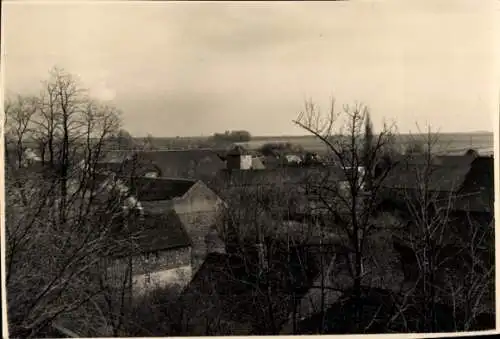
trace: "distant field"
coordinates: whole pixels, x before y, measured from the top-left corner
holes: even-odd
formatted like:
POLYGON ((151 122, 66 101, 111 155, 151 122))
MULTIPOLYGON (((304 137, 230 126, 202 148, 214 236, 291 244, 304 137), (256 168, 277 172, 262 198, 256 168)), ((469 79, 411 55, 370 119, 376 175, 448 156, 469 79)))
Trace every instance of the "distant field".
MULTIPOLYGON (((493 133, 483 133, 467 134, 441 134, 439 137, 439 142, 436 146, 436 151, 454 154, 464 153, 467 149, 472 148, 476 150, 481 154, 493 154, 493 148, 494 142, 493 133)), ((305 149, 309 151, 321 152, 325 150, 325 145, 319 140, 313 136, 286 136, 282 137, 257 137, 249 142, 239 143, 249 149, 254 149, 258 148, 264 144, 270 142, 288 142, 301 145, 305 149)), ((397 143, 403 146, 413 138, 422 138, 425 136, 419 135, 399 135, 396 139, 397 143)))
MULTIPOLYGON (((457 133, 453 134, 440 134, 436 151, 441 153, 456 154, 464 153, 467 149, 472 148, 476 150, 481 154, 493 154, 493 133, 457 133)), ((320 153, 324 152, 326 148, 318 139, 313 136, 286 136, 264 137, 254 136, 250 142, 246 142, 238 143, 250 150, 254 150, 266 143, 273 142, 289 142, 295 144, 301 145, 305 150, 320 153)), ((154 138, 154 143, 157 148, 166 149, 174 147, 182 148, 207 143, 208 137, 182 137, 180 138, 154 138)), ((396 137, 396 141, 403 147, 412 138, 422 138, 425 136, 419 135, 412 136, 403 134, 396 137)))

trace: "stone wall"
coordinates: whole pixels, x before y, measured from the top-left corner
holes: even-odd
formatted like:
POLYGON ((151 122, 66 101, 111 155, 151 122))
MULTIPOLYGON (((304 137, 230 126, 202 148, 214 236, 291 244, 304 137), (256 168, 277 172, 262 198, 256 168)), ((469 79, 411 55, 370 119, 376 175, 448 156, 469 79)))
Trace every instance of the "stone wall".
POLYGON ((130 261, 131 259, 132 271, 132 279, 149 274, 154 274, 160 272, 164 272, 181 268, 191 267, 191 248, 181 248, 177 249, 154 252, 139 256, 135 256, 130 259, 128 258, 121 258, 107 261, 107 279, 110 284, 119 286, 124 280, 129 273, 130 261))

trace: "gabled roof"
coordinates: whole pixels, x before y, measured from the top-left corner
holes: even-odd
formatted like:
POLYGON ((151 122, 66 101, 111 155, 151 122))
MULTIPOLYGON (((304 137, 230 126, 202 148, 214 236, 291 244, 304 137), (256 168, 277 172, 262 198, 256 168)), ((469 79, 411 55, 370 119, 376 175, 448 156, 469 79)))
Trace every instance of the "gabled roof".
POLYGON ((259 170, 267 168, 263 165, 263 164, 260 158, 255 157, 253 158, 252 159, 252 169, 256 169, 259 170))
POLYGON ((95 194, 95 199, 103 202, 111 202, 109 199, 117 198, 116 193, 120 192, 121 199, 129 197, 136 199, 143 205, 143 203, 159 201, 167 201, 182 197, 185 194, 196 184, 196 180, 169 178, 126 177, 102 174, 98 174, 93 178, 89 178, 86 183, 88 190, 95 194))
POLYGON ((166 177, 200 178, 202 176, 207 176, 214 175, 221 169, 225 168, 225 165, 216 152, 210 149, 194 149, 190 150, 178 150, 156 151, 143 151, 137 152, 137 162, 144 165, 149 163, 158 166, 161 171, 161 176, 166 177))
POLYGON ((159 171, 162 177, 171 177, 200 178, 204 176, 211 176, 221 169, 225 168, 225 164, 218 154, 217 150, 207 149, 189 149, 187 150, 168 150, 152 151, 148 150, 134 151, 109 151, 104 158, 100 161, 99 166, 117 172, 127 172, 141 173, 152 170, 159 171))
POLYGON ((459 190, 464 181, 469 169, 468 167, 455 167, 433 166, 426 166, 414 165, 407 168, 394 168, 387 176, 381 184, 385 187, 399 189, 417 189, 424 181, 425 172, 429 174, 428 189, 434 191, 444 191, 453 192, 459 190))
MULTIPOLYGON (((251 251, 245 251, 246 257, 215 253, 209 254, 189 285, 183 291, 178 301, 180 305, 186 305, 185 320, 190 322, 194 327, 206 324, 207 320, 223 321, 232 324, 237 330, 231 333, 212 333, 216 335, 232 334, 230 335, 262 334, 269 328, 268 319, 264 314, 268 311, 262 309, 262 305, 266 305, 266 297, 259 285, 258 274, 254 265, 257 258, 251 251)), ((308 289, 310 283, 317 273, 313 268, 294 256, 294 251, 290 250, 290 256, 291 264, 286 259, 289 253, 279 252, 272 256, 275 260, 269 262, 271 274, 269 278, 273 287, 271 301, 274 311, 273 316, 279 331, 282 322, 287 320, 291 305, 291 287, 299 299, 308 289), (285 281, 292 276, 293 286, 285 286, 285 281)), ((190 335, 205 335, 202 330, 190 335)), ((314 260, 305 255, 310 260, 314 260)))
POLYGON ((470 170, 474 158, 466 156, 437 156, 432 158, 430 164, 424 155, 415 155, 410 157, 406 156, 402 156, 394 158, 396 165, 391 170, 381 185, 388 188, 403 189, 417 189, 424 181, 424 176, 428 175, 428 190, 453 192, 459 190, 464 182, 466 177, 470 170))
POLYGON ((139 216, 128 218, 121 216, 116 218, 114 222, 116 229, 112 234, 111 242, 116 249, 112 254, 117 257, 124 256, 130 254, 136 254, 187 247, 191 246, 191 241, 179 217, 173 210, 165 214, 145 214, 142 220, 139 216), (128 224, 126 229, 121 227, 124 223, 128 224))
POLYGON ((460 191, 460 196, 455 205, 455 209, 478 212, 486 212, 491 213, 493 210, 493 204, 495 195, 494 188, 494 158, 487 156, 482 156, 475 158, 471 165, 470 170, 466 176, 460 191))
POLYGON ((262 156, 260 157, 261 161, 265 167, 269 169, 273 168, 282 167, 283 163, 278 157, 274 156, 266 155, 268 156, 262 156))
POLYGON ((341 168, 332 166, 330 167, 293 167, 267 168, 263 170, 234 170, 230 171, 224 170, 219 172, 219 178, 227 181, 232 186, 240 186, 288 184, 295 185, 307 182, 309 180, 315 180, 327 178, 333 181, 341 181, 346 179, 341 168))
MULTIPOLYGON (((433 155, 430 160, 430 164, 438 166, 457 167, 465 167, 470 166, 473 161, 475 157, 463 155, 433 155)), ((401 164, 414 165, 421 165, 421 166, 429 164, 429 160, 427 155, 423 154, 406 154, 402 155, 397 155, 392 157, 392 160, 401 164)))
POLYGON ((131 193, 141 201, 157 201, 170 200, 181 197, 189 191, 197 181, 195 180, 171 178, 153 178, 140 177, 136 178, 126 178, 125 180, 129 185, 131 193))
POLYGON ((251 153, 246 150, 243 146, 236 144, 225 154, 228 156, 235 156, 246 155, 250 155, 251 153))
POLYGON ((437 156, 432 160, 435 165, 451 167, 470 167, 475 158, 476 157, 464 155, 439 155, 441 156, 437 156))
POLYGON ((186 287, 177 301, 181 306, 186 305, 185 319, 183 321, 187 322, 189 327, 188 332, 192 335, 205 335, 204 330, 200 329, 200 333, 196 332, 197 327, 206 323, 207 318, 212 321, 223 321, 232 325, 234 333, 216 333, 222 335, 226 334, 239 335, 243 335, 251 333, 252 313, 240 309, 242 305, 248 303, 251 305, 252 296, 247 294, 252 292, 251 288, 245 285, 243 281, 235 278, 236 272, 229 255, 217 253, 210 253, 192 279, 189 285, 186 287))

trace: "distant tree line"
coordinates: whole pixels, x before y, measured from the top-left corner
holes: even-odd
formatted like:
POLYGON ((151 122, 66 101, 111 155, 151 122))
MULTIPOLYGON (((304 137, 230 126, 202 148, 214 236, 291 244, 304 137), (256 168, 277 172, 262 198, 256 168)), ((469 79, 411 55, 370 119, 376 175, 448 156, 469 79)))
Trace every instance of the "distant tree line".
POLYGON ((251 135, 248 131, 242 130, 237 130, 233 131, 226 131, 223 133, 216 133, 212 136, 212 140, 216 142, 247 142, 251 140, 251 135))
POLYGON ((273 142, 269 142, 271 143, 266 143, 259 148, 259 152, 263 155, 268 156, 272 156, 285 154, 290 153, 300 153, 304 152, 304 148, 300 145, 287 142, 281 143, 273 142))

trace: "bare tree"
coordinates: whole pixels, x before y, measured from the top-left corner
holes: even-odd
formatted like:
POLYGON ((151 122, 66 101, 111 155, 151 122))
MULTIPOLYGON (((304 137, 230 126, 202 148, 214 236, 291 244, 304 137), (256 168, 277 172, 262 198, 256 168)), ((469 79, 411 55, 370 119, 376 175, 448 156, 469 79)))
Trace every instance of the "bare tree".
POLYGON ((157 148, 155 145, 155 141, 153 135, 149 134, 142 140, 142 148, 144 148, 146 150, 156 150, 157 148))
POLYGON ((37 337, 55 320, 65 315, 80 311, 99 314, 95 301, 104 291, 98 283, 100 277, 102 260, 119 244, 109 244, 115 217, 121 215, 122 199, 99 183, 97 162, 103 155, 104 140, 118 129, 120 124, 119 112, 115 109, 90 100, 71 75, 60 69, 53 69, 39 98, 18 97, 16 104, 7 111, 7 135, 15 136, 15 154, 21 155, 30 137, 38 142, 42 166, 16 168, 6 174, 6 277, 8 296, 9 329, 12 337, 37 337))
POLYGON ((8 100, 5 105, 5 118, 4 125, 6 130, 5 137, 6 164, 10 167, 12 166, 17 167, 23 166, 25 160, 25 153, 28 147, 27 142, 33 131, 33 117, 37 110, 37 98, 29 97, 24 97, 19 95, 13 100, 8 100))
MULTIPOLYGON (((387 166, 375 177, 375 167, 382 157, 387 147, 393 140, 394 127, 385 125, 376 136, 366 135, 365 131, 371 131, 368 108, 360 103, 353 106, 344 105, 343 111, 337 113, 333 99, 330 108, 326 114, 322 114, 318 107, 311 101, 306 102, 305 109, 294 122, 323 142, 327 148, 332 163, 331 168, 338 167, 346 178, 346 185, 341 187, 337 184, 327 180, 320 180, 320 184, 312 185, 311 191, 321 203, 325 212, 333 222, 326 226, 334 232, 345 235, 347 239, 346 245, 351 249, 352 253, 351 257, 353 265, 352 275, 353 283, 353 296, 358 301, 360 297, 362 280, 365 274, 363 267, 364 253, 367 240, 372 233, 377 229, 371 218, 377 206, 381 185, 393 166, 387 166), (368 181, 370 191, 365 190, 368 181)), ((356 317, 360 316, 361 306, 358 302, 356 313, 356 317)))
POLYGON ((494 268, 487 254, 492 245, 492 231, 488 222, 474 220, 467 211, 465 219, 462 215, 454 215, 454 208, 459 200, 465 198, 459 189, 461 184, 446 169, 435 164, 435 155, 433 151, 439 141, 439 135, 432 132, 429 126, 427 133, 421 139, 414 142, 424 146, 427 151, 423 156, 423 163, 411 167, 405 187, 400 188, 403 195, 399 197, 405 201, 408 222, 397 235, 400 241, 412 251, 403 259, 411 267, 413 261, 414 284, 409 290, 403 291, 406 297, 401 299, 399 317, 403 317, 406 311, 406 319, 414 322, 406 329, 424 332, 435 332, 443 330, 443 320, 439 320, 442 312, 440 305, 450 305, 453 311, 454 331, 471 330, 477 317, 487 309, 486 302, 492 284, 494 268))

